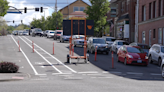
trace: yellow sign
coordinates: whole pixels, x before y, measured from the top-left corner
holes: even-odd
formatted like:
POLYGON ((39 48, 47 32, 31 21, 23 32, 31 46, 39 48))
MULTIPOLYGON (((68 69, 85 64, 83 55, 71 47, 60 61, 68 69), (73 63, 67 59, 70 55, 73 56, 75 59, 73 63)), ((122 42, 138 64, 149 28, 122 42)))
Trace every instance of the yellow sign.
POLYGON ((91 30, 92 29, 92 25, 87 25, 88 29, 91 30))

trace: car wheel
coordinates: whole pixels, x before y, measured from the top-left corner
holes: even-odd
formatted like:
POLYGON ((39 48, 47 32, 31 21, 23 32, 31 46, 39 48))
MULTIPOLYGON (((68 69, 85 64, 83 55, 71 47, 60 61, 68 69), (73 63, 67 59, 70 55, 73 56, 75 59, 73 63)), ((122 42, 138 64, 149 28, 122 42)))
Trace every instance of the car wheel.
POLYGON ((160 68, 162 60, 160 57, 158 60, 158 65, 160 68))
POLYGON ((108 53, 110 52, 106 52, 106 55, 110 54, 108 53))
POLYGON ((164 79, 164 65, 162 68, 162 72, 161 70, 162 73, 161 74, 164 79))
POLYGON ((148 59, 149 61, 149 63, 153 63, 151 55, 150 55, 148 59))
POLYGON ((124 64, 127 65, 127 61, 125 57, 124 64))

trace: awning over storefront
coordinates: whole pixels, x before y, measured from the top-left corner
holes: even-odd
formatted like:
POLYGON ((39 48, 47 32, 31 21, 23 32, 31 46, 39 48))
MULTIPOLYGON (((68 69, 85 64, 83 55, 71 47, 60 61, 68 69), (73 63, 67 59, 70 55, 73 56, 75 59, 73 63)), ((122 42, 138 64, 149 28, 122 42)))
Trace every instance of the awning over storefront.
POLYGON ((129 19, 129 14, 125 14, 127 15, 123 15, 118 18, 117 22, 120 22, 118 21, 129 19))

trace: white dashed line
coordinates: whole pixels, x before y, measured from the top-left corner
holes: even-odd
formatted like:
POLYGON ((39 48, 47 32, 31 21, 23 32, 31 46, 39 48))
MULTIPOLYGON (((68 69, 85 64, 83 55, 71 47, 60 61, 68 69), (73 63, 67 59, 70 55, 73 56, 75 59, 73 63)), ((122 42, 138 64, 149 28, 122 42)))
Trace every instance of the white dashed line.
POLYGON ((38 76, 43 75, 48 75, 46 74, 37 74, 38 76))
POLYGON ((144 73, 139 73, 131 72, 127 72, 127 74, 133 74, 138 75, 142 75, 144 73))
POLYGON ((52 73, 52 75, 60 75, 69 74, 73 74, 71 73, 52 73))

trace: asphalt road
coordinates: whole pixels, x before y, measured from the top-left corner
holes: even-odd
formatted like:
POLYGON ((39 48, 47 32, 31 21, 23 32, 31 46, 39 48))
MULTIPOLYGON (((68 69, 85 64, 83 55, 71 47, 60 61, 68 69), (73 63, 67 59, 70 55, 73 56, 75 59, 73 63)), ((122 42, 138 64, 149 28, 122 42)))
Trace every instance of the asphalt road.
MULTIPOLYGON (((44 91, 50 92, 54 91, 59 92, 78 92, 76 91, 85 92, 142 92, 163 92, 164 88, 163 87, 164 83, 160 73, 160 68, 155 64, 149 64, 147 67, 143 66, 129 65, 125 65, 122 63, 116 61, 116 55, 114 55, 114 69, 112 68, 112 64, 111 53, 107 55, 100 53, 98 53, 96 62, 94 59, 94 54, 90 54, 89 59, 90 57, 90 62, 86 64, 82 59, 77 62, 77 60, 72 60, 72 64, 66 63, 66 57, 69 52, 69 43, 61 43, 52 39, 48 39, 45 37, 18 36, 7 35, 9 36, 0 37, 0 60, 14 62, 20 66, 19 73, 16 74, 22 74, 22 76, 17 76, 16 78, 21 80, 0 80, 0 88, 1 92, 46 92, 44 91), (55 50, 55 55, 52 55, 53 51, 53 42, 55 47, 54 52, 55 50), (18 43, 17 45, 18 40, 21 48, 21 52, 19 52, 18 43), (32 42, 34 42, 34 54, 32 48, 32 42)), ((83 55, 83 47, 75 47, 75 51, 74 55, 79 56, 83 55)), ((0 76, 8 76, 8 74, 0 74, 0 76)))

